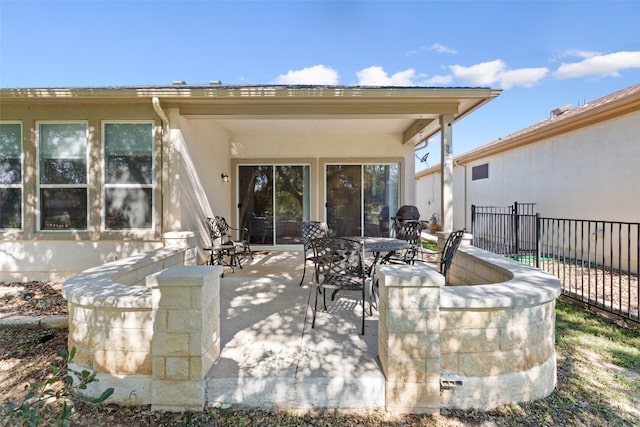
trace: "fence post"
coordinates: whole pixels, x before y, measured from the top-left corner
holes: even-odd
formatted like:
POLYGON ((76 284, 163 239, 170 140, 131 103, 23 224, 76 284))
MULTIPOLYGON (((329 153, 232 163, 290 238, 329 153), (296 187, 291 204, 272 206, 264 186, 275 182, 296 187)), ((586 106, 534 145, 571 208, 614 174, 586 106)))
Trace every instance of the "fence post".
POLYGON ((536 268, 540 268, 540 253, 541 247, 540 249, 541 229, 541 221, 540 214, 536 212, 535 216, 536 220, 535 221, 536 245, 536 251, 535 262, 536 268))
POLYGON ((477 205, 473 204, 471 206, 471 233, 474 237, 475 236, 475 232, 476 216, 476 206, 477 205))
POLYGON ((515 255, 517 256, 520 254, 519 249, 519 221, 518 202, 514 202, 513 209, 513 226, 514 230, 515 250, 515 255))

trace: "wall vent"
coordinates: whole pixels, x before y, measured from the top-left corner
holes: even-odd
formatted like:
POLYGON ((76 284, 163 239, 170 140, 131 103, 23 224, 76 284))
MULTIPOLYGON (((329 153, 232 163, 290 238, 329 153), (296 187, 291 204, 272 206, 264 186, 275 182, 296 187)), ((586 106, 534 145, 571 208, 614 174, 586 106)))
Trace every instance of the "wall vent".
POLYGON ((559 107, 551 111, 551 117, 556 117, 561 115, 565 113, 571 109, 572 107, 572 105, 570 104, 566 104, 566 105, 559 107))

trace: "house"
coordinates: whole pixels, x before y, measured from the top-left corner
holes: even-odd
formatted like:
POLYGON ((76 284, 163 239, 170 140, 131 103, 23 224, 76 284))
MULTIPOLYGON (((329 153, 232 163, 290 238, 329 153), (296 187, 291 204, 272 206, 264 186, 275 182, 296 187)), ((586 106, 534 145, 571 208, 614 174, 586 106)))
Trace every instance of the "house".
MULTIPOLYGON (((575 108, 564 106, 553 110, 548 119, 495 141, 454 157, 453 180, 453 192, 454 228, 471 228, 471 206, 508 206, 516 202, 535 203, 537 211, 545 217, 633 222, 640 222, 640 129, 640 83, 575 108)), ((440 211, 440 166, 437 165, 416 174, 417 206, 425 216, 440 211)))
MULTIPOLYGON (((323 86, 229 86, 214 82, 203 86, 176 82, 168 86, 0 89, 0 280, 60 280, 96 265, 162 247, 165 233, 190 230, 196 233, 199 248, 210 245, 203 218, 216 214, 228 218, 232 225, 249 228, 254 247, 283 248, 299 244, 299 222, 308 218, 326 221, 334 235, 374 235, 383 233, 384 224, 402 204, 416 204, 414 146, 442 130, 442 145, 451 144, 452 124, 499 95, 499 90, 484 88, 369 87, 323 86)), ((207 255, 200 251, 200 263, 207 255)))

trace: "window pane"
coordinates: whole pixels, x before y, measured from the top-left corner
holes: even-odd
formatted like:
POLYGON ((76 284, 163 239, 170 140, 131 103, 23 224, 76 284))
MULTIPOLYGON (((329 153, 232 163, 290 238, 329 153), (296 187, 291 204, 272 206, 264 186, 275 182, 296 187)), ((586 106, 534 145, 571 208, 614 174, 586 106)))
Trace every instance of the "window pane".
POLYGON ((0 185, 20 184, 22 179, 21 170, 21 128, 20 124, 11 124, 5 123, 0 125, 0 185))
POLYGON ((21 152, 21 128, 20 124, 14 123, 4 123, 0 125, 0 158, 7 157, 20 158, 21 152))
POLYGON ((399 168, 397 164, 393 165, 387 165, 381 164, 377 165, 364 165, 364 215, 365 225, 364 236, 380 236, 389 237, 389 231, 390 217, 394 216, 398 208, 399 176, 399 168))
POLYGON ((153 133, 151 123, 108 123, 104 125, 105 139, 105 156, 107 164, 106 175, 106 184, 123 183, 152 184, 152 167, 153 133))
POLYGON ((129 229, 152 228, 152 190, 149 188, 109 188, 105 192, 107 215, 105 219, 105 229, 129 229))
POLYGON ((106 184, 125 184, 129 183, 148 184, 152 184, 152 156, 136 156, 114 155, 107 155, 106 184))
POLYGON ((40 184, 75 184, 86 183, 86 176, 87 138, 86 125, 82 123, 70 124, 41 124, 39 128, 40 140, 40 184))
POLYGON ((22 219, 21 210, 22 190, 18 188, 0 188, 0 228, 4 229, 11 228, 22 228, 21 217, 22 219))
POLYGON ((269 165, 263 165, 261 166, 239 166, 239 194, 241 202, 240 205, 240 215, 241 227, 248 228, 252 244, 273 244, 273 187, 274 183, 273 170, 273 166, 269 165))
POLYGON ((40 193, 42 211, 41 212, 41 230, 66 229, 87 229, 87 188, 73 188, 57 189, 41 188, 40 193))
POLYGON ((276 213, 276 244, 288 244, 301 243, 301 232, 300 226, 304 213, 309 211, 309 206, 304 204, 309 202, 309 198, 305 196, 305 189, 310 185, 304 181, 309 179, 309 166, 293 166, 285 165, 276 167, 275 207, 276 213))
POLYGON ((41 166, 40 179, 41 184, 56 184, 60 185, 69 184, 83 184, 87 182, 86 175, 86 164, 84 160, 62 159, 41 159, 41 166))
POLYGON ((2 154, 0 152, 0 185, 20 184, 22 179, 21 172, 21 163, 20 158, 2 158, 2 154))
POLYGON ((331 235, 339 237, 361 235, 361 193, 362 179, 361 177, 362 165, 327 165, 326 174, 327 210, 327 221, 331 235))

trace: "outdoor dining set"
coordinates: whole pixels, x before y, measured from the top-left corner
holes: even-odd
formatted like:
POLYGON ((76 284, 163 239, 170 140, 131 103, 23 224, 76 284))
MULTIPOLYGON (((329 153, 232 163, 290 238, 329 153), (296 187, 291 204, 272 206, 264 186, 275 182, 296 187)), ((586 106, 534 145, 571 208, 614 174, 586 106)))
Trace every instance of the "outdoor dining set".
MULTIPOLYGON (((425 224, 418 219, 405 219, 398 215, 393 219, 390 237, 372 236, 350 236, 342 237, 330 236, 329 228, 326 223, 318 221, 302 221, 300 225, 303 250, 303 272, 300 285, 304 283, 308 262, 313 264, 313 282, 316 286, 313 314, 312 327, 315 327, 316 314, 318 305, 318 295, 322 295, 324 308, 327 312, 327 296, 329 292, 332 302, 339 291, 356 291, 360 293, 362 302, 362 319, 361 334, 365 333, 365 297, 369 294, 369 314, 378 302, 377 294, 378 280, 376 276, 376 266, 382 264, 402 264, 427 263, 422 245, 422 231, 425 224)), ((206 220, 212 243, 206 250, 210 251, 209 264, 216 264, 242 268, 242 263, 247 257, 251 257, 250 237, 247 229, 237 229, 230 226, 224 218, 217 216, 206 220), (239 240, 232 239, 232 232, 238 233, 239 240)), ((464 230, 457 230, 450 233, 441 251, 432 254, 438 257, 434 267, 446 277, 454 255, 463 237, 464 230)), ((398 212, 406 211, 407 207, 403 206, 398 212)))

